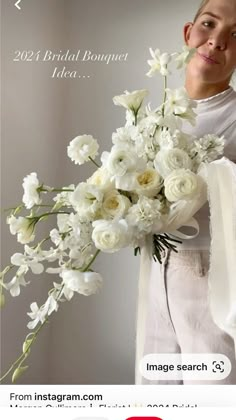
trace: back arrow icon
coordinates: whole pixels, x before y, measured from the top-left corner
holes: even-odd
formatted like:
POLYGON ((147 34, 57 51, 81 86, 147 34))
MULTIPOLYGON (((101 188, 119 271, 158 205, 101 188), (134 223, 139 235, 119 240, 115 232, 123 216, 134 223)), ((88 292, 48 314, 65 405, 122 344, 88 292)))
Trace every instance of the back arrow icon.
POLYGON ((16 7, 20 10, 21 10, 21 6, 20 8, 19 4, 21 1, 22 0, 18 0, 15 4, 16 7))

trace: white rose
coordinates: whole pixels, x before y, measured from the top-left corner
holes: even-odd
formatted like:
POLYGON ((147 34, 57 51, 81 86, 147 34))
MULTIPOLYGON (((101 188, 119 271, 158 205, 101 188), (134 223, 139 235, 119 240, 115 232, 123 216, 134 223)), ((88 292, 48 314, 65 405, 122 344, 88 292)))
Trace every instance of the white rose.
POLYGON ((114 181, 111 180, 108 172, 105 168, 101 167, 94 172, 91 177, 87 179, 87 183, 99 187, 103 192, 110 190, 115 187, 114 181))
POLYGON ((71 141, 67 149, 67 153, 71 160, 80 165, 87 161, 89 161, 89 158, 95 159, 96 156, 98 151, 99 146, 97 140, 95 139, 90 135, 81 135, 83 136, 78 136, 71 141))
POLYGON ((109 222, 105 220, 100 220, 93 222, 94 229, 92 235, 92 239, 97 249, 99 249, 104 252, 112 253, 117 251, 129 245, 130 241, 130 233, 128 225, 125 220, 121 219, 123 220, 109 222))
POLYGON ((103 197, 103 192, 97 187, 83 182, 78 185, 75 190, 70 196, 70 201, 72 206, 78 213, 81 219, 82 220, 86 220, 93 219, 96 215, 97 211, 100 209, 103 197))
POLYGON ((151 169, 147 169, 143 172, 137 175, 137 181, 138 187, 136 188, 136 192, 140 195, 144 195, 148 197, 152 197, 159 193, 162 187, 163 183, 163 179, 155 169, 149 168, 151 169))
POLYGON ((192 162, 190 158, 187 153, 183 150, 181 149, 176 148, 172 149, 165 149, 158 152, 154 161, 154 166, 155 168, 161 175, 164 178, 169 175, 172 171, 183 168, 186 169, 192 169, 192 162))
POLYGON ((41 203, 41 201, 38 190, 40 186, 39 183, 36 173, 30 173, 32 174, 26 176, 23 180, 23 187, 24 191, 23 200, 24 203, 26 208, 29 209, 33 207, 35 205, 37 205, 41 203))
POLYGON ((101 213, 103 218, 108 219, 118 218, 122 218, 127 212, 131 204, 130 200, 125 196, 120 194, 119 194, 117 190, 113 190, 111 191, 110 191, 104 195, 104 199, 102 205, 101 213))
POLYGON ((77 270, 63 270, 60 275, 63 279, 63 283, 66 287, 66 288, 72 292, 76 292, 83 295, 88 296, 97 292, 101 288, 102 282, 102 278, 99 273, 93 272, 81 272, 77 270))
POLYGON ((32 221, 32 219, 30 219, 22 217, 16 218, 15 216, 11 215, 12 216, 8 217, 7 222, 9 225, 10 231, 13 235, 17 234, 17 239, 19 243, 25 244, 33 241, 35 237, 34 232, 34 228, 35 224, 32 221))
POLYGON ((148 91, 144 89, 145 90, 138 90, 131 92, 125 91, 125 94, 119 95, 120 96, 115 96, 113 99, 114 104, 117 105, 122 106, 132 111, 136 114, 141 106, 144 99, 148 94, 148 91))
POLYGON ((189 170, 185 169, 180 169, 172 172, 164 181, 165 193, 166 198, 171 202, 174 202, 180 200, 190 200, 194 198, 199 192, 202 184, 202 181, 200 177, 189 170))

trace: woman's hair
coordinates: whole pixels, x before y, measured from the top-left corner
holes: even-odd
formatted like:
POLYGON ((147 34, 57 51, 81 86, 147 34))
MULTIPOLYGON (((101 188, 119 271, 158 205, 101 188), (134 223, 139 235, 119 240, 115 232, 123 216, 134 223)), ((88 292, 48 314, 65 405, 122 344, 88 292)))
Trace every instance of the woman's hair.
POLYGON ((210 0, 203 0, 200 5, 198 10, 194 18, 194 22, 195 22, 201 13, 203 9, 209 1, 210 0))

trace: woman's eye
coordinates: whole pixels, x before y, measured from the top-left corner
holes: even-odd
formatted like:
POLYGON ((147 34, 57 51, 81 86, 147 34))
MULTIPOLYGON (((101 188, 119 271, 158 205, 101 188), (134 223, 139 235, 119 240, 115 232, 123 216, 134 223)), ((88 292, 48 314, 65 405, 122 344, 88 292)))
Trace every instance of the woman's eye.
POLYGON ((214 27, 214 22, 212 21, 205 21, 201 23, 203 24, 202 25, 205 27, 214 27))
POLYGON ((232 35, 233 38, 236 39, 236 32, 233 32, 232 35))

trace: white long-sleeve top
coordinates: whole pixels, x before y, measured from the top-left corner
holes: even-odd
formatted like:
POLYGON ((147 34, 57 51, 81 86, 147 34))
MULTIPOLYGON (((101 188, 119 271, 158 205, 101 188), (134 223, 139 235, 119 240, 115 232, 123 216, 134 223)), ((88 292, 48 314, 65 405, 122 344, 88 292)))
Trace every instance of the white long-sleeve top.
MULTIPOLYGON (((183 126, 183 131, 199 138, 207 134, 215 134, 219 136, 224 135, 225 141, 224 156, 236 163, 236 92, 230 87, 229 89, 209 98, 195 101, 197 106, 195 110, 197 114, 196 123, 194 127, 187 123, 183 126)), ((183 240, 182 244, 178 245, 178 249, 209 249, 210 245, 209 220, 209 206, 207 202, 194 216, 198 222, 200 230, 199 234, 195 239, 183 240)))

